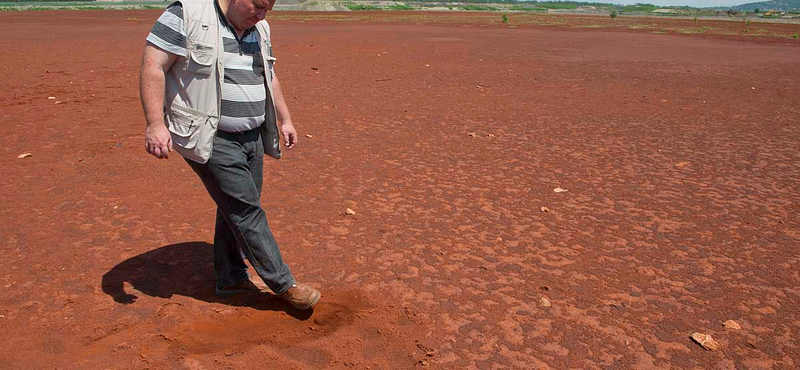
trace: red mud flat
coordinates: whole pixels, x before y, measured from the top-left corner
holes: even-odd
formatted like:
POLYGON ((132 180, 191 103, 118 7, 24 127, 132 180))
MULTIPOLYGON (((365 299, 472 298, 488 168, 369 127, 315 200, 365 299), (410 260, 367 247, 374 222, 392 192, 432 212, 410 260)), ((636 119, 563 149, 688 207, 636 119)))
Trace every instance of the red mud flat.
POLYGON ((314 314, 297 313, 268 295, 225 300, 214 297, 211 246, 215 206, 181 158, 160 161, 145 155, 136 74, 144 39, 159 11, 0 12, 0 110, 2 114, 0 202, 0 369, 343 369, 568 369, 794 369, 800 365, 800 279, 798 265, 800 182, 800 50, 795 43, 744 37, 727 39, 588 29, 452 25, 291 20, 285 12, 273 24, 278 69, 302 140, 281 161, 267 161, 264 203, 271 225, 296 276, 319 287, 325 296, 314 314), (689 338, 695 331, 712 335, 722 349, 708 352, 689 338), (723 327, 725 320, 737 321, 740 331, 723 327))

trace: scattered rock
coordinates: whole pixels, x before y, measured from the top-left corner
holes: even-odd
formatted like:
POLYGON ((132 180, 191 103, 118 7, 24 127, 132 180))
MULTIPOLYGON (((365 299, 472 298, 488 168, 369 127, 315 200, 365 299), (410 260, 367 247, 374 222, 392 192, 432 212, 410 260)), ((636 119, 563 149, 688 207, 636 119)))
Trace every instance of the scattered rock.
POLYGON ((347 208, 345 212, 348 215, 355 215, 356 213, 355 211, 349 208, 347 208))
POLYGON ((312 138, 313 136, 309 134, 304 135, 308 138, 312 138))
POLYGON ((539 305, 542 307, 551 307, 552 305, 551 301, 547 298, 546 297, 542 297, 539 301, 539 305))
POLYGON ((471 132, 467 134, 469 135, 467 136, 473 137, 477 137, 477 133, 473 132, 471 132))
POLYGON ((721 348, 720 344, 713 339, 711 336, 712 335, 696 332, 691 335, 692 339, 699 344, 705 349, 709 351, 715 351, 721 348))
POLYGON ((57 98, 53 96, 50 96, 46 99, 50 100, 54 100, 57 98))
POLYGON ((61 104, 64 102, 60 101, 57 101, 53 104, 61 104))
POLYGON ((549 291, 552 289, 548 286, 540 286, 539 289, 545 291, 549 291))
POLYGON ((728 320, 723 323, 723 326, 729 329, 737 330, 741 330, 741 326, 736 322, 732 320, 728 320))
POLYGON ((567 190, 559 187, 558 187, 554 189, 554 192, 557 193, 567 192, 567 190))
POLYGON ((550 211, 548 207, 542 206, 540 209, 541 212, 548 212, 550 211))
POLYGON ((486 135, 487 137, 491 138, 495 138, 495 135, 490 133, 486 135))
POLYGON ((688 165, 690 163, 686 162, 679 162, 675 164, 675 167, 682 168, 688 165))
POLYGON ((32 153, 25 153, 18 155, 17 159, 18 158, 21 159, 23 158, 32 157, 32 153))

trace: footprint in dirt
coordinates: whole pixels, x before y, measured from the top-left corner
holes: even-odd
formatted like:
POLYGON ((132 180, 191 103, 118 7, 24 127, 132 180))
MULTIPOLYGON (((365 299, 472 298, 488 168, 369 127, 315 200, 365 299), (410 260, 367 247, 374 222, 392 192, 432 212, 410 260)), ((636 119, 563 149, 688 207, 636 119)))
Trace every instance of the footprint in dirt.
POLYGON ((335 292, 324 297, 312 311, 304 311, 309 318, 299 319, 290 315, 283 315, 273 312, 246 308, 238 309, 234 313, 210 318, 184 319, 180 324, 164 329, 164 335, 174 343, 173 350, 189 354, 204 354, 220 352, 230 348, 244 349, 255 345, 291 343, 295 345, 329 336, 345 326, 351 325, 356 318, 358 310, 347 303, 343 303, 335 292))

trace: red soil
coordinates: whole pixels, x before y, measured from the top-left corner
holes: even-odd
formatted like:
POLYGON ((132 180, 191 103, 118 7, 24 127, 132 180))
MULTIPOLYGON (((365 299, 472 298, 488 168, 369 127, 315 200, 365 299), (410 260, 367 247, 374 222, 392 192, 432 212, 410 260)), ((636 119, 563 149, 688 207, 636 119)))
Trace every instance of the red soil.
POLYGON ((145 368, 231 369, 578 368, 705 368, 790 369, 800 365, 800 278, 797 246, 800 239, 799 49, 794 41, 757 38, 673 36, 633 30, 622 32, 471 24, 442 14, 442 25, 393 22, 303 22, 282 12, 272 24, 279 74, 300 133, 300 145, 279 161, 266 160, 264 202, 271 225, 295 276, 322 289, 324 298, 313 314, 303 314, 270 297, 249 296, 227 301, 214 297, 211 257, 214 205, 189 167, 179 158, 158 161, 143 151, 144 125, 138 98, 138 67, 144 39, 160 11, 0 12, 0 108, 2 112, 0 243, 0 368, 140 369, 145 368), (695 331, 711 334, 723 348, 709 353, 688 338, 695 331), (741 331, 721 326, 728 318, 740 323, 741 331))

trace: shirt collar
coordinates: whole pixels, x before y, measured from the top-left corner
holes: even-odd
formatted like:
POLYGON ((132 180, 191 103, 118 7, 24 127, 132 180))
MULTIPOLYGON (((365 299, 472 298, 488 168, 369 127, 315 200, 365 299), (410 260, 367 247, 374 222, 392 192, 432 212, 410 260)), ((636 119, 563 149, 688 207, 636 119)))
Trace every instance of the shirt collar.
POLYGON ((257 28, 254 26, 244 32, 241 39, 239 39, 238 35, 235 29, 227 20, 219 5, 218 0, 214 0, 214 5, 220 20, 224 26, 231 30, 234 36, 240 42, 252 32, 257 28))

